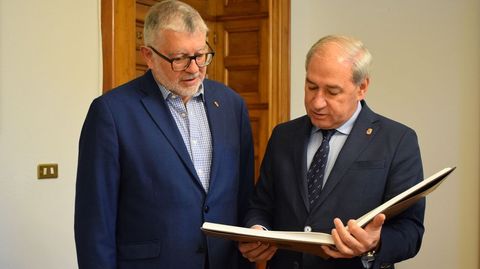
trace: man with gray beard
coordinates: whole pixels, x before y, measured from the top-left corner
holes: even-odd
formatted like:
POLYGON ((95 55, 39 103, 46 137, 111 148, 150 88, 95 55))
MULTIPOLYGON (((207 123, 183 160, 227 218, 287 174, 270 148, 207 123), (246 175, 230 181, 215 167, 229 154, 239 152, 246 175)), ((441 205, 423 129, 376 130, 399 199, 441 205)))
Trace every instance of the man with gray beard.
POLYGON ((242 258, 233 242, 204 236, 200 229, 204 220, 240 226, 247 207, 247 199, 253 188, 253 149, 252 136, 246 104, 239 95, 225 85, 206 79, 206 69, 214 56, 214 51, 206 40, 208 28, 196 10, 180 1, 168 0, 154 5, 146 15, 144 31, 145 44, 140 49, 149 69, 144 75, 121 86, 94 100, 87 115, 80 138, 75 211, 75 235, 79 269, 150 268, 214 269, 251 267, 250 263, 242 258))

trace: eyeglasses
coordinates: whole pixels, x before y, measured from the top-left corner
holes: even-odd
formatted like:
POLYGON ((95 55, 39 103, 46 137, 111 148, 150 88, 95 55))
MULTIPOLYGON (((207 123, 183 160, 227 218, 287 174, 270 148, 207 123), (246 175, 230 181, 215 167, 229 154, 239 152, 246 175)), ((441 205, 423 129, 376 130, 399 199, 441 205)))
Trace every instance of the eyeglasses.
POLYGON ((211 52, 205 53, 197 54, 190 56, 185 55, 185 56, 174 58, 171 59, 157 51, 156 49, 151 46, 148 46, 152 51, 166 61, 168 61, 171 65, 172 70, 177 72, 186 70, 190 65, 193 59, 198 67, 204 67, 210 64, 212 60, 215 53, 207 41, 206 43, 210 51, 211 52))

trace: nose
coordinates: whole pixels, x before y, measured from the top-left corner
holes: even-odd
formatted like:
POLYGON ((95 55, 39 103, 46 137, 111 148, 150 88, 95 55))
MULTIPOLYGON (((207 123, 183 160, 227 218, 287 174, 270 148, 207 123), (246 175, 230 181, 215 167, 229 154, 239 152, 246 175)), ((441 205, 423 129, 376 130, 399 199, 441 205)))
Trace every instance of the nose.
POLYGON ((189 65, 185 71, 191 73, 196 73, 198 72, 200 68, 197 64, 194 58, 192 58, 189 65))
POLYGON ((312 106, 316 109, 321 109, 325 107, 326 106, 326 102, 325 95, 323 92, 323 90, 319 90, 315 92, 315 93, 312 97, 311 102, 312 106))

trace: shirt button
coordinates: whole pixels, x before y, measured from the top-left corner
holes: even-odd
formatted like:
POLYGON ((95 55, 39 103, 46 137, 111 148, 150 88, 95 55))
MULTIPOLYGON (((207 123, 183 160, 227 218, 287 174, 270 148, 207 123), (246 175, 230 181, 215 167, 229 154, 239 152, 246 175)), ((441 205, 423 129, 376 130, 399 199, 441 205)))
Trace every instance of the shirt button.
POLYGON ((309 226, 305 226, 304 228, 304 232, 311 232, 312 230, 313 229, 309 226))
POLYGON ((181 117, 185 118, 186 117, 186 113, 181 113, 181 117))

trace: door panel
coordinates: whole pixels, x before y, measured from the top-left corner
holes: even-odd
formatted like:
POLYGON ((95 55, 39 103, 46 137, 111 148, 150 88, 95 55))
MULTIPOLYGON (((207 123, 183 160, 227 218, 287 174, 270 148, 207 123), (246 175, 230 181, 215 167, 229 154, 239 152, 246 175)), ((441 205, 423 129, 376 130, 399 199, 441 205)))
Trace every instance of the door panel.
POLYGON ((238 15, 251 14, 255 14, 263 12, 268 12, 268 1, 262 0, 226 0, 222 1, 216 1, 217 7, 217 15, 238 15))
POLYGON ((224 82, 241 94, 248 104, 257 104, 268 103, 268 46, 265 46, 268 40, 267 22, 266 19, 251 19, 245 20, 219 22, 219 30, 222 34, 220 38, 224 40, 225 48, 224 56, 223 74, 224 82))

